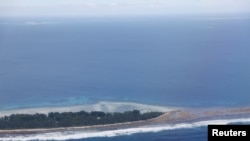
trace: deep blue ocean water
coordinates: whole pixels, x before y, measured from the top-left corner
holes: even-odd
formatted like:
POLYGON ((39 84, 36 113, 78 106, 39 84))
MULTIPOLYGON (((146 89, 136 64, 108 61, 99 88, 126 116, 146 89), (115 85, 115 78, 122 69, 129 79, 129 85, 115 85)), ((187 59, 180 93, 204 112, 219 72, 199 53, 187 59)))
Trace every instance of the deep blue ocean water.
MULTIPOLYGON (((233 18, 215 18, 193 17, 177 18, 164 16, 156 18, 141 18, 79 19, 58 19, 46 18, 34 19, 30 18, 20 19, 0 19, 0 110, 27 107, 52 106, 61 106, 93 103, 99 101, 124 101, 167 106, 196 107, 227 106, 232 107, 249 106, 250 94, 250 21, 249 17, 233 18)), ((198 128, 168 131, 155 133, 137 134, 130 136, 121 136, 109 138, 99 138, 87 139, 93 141, 101 140, 162 141, 177 141, 181 140, 204 141, 206 134, 203 127, 198 128)))

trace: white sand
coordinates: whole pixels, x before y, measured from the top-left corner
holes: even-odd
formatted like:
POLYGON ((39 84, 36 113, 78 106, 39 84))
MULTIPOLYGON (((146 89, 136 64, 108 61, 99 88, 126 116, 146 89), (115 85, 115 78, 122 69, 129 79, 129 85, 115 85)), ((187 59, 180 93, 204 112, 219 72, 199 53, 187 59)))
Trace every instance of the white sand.
POLYGON ((113 112, 121 112, 134 110, 136 109, 141 111, 142 112, 148 112, 153 111, 164 112, 176 110, 180 109, 182 108, 174 107, 168 107, 151 105, 141 104, 129 102, 111 102, 103 101, 95 104, 83 105, 72 106, 58 107, 51 107, 31 108, 20 109, 10 110, 4 110, 0 111, 0 117, 7 116, 13 114, 33 114, 38 113, 47 114, 50 112, 74 112, 83 111, 83 110, 88 112, 93 111, 113 112))

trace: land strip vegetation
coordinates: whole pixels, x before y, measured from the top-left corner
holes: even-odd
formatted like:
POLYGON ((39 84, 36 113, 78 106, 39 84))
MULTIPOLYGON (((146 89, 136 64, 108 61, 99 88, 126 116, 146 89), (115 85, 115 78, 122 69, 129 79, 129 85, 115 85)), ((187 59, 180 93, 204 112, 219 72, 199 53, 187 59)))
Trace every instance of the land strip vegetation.
POLYGON ((48 114, 38 114, 40 113, 34 114, 13 114, 9 116, 5 116, 0 118, 0 130, 24 129, 50 128, 67 127, 89 126, 94 125, 101 125, 119 123, 130 122, 150 119, 155 118, 163 114, 162 112, 152 112, 142 113, 138 110, 134 110, 132 111, 131 111, 107 113, 99 111, 88 112, 84 111, 76 112, 61 112, 63 113, 55 112, 51 112, 48 114))

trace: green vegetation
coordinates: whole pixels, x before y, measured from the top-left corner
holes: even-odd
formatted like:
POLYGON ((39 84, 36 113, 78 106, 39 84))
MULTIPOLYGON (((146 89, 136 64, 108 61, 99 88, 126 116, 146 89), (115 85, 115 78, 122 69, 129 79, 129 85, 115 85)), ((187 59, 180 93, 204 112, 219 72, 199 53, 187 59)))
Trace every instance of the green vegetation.
POLYGON ((141 113, 137 110, 132 110, 134 111, 127 111, 122 113, 118 112, 110 113, 106 113, 97 111, 89 112, 82 111, 78 112, 66 112, 60 113, 56 112, 52 112, 47 115, 43 114, 15 114, 8 116, 7 116, 0 118, 0 129, 23 129, 44 128, 69 127, 76 126, 83 126, 96 125, 109 124, 126 122, 144 120, 152 118, 154 118, 161 115, 163 113, 159 112, 155 112, 141 113))

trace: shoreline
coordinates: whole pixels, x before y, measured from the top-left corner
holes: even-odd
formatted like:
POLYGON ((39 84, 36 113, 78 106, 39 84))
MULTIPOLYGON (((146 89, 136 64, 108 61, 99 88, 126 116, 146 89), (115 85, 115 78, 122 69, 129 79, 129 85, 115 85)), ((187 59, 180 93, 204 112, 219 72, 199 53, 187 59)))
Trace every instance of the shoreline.
POLYGON ((46 114, 46 115, 51 112, 60 112, 58 113, 65 112, 75 112, 84 111, 89 112, 93 111, 112 112, 122 112, 127 111, 138 110, 142 112, 142 113, 154 111, 155 112, 166 112, 181 109, 183 108, 177 107, 169 107, 153 105, 144 104, 129 102, 113 102, 105 101, 101 101, 93 104, 86 104, 69 106, 53 107, 44 107, 30 108, 26 108, 7 110, 0 110, 0 117, 8 116, 12 114, 35 114, 37 113, 46 114))
POLYGON ((244 115, 250 118, 250 107, 246 107, 244 108, 212 109, 197 109, 174 110, 172 111, 166 112, 162 115, 158 117, 150 119, 137 121, 128 122, 111 124, 96 125, 88 126, 78 126, 70 127, 48 128, 26 129, 0 130, 0 138, 1 136, 10 135, 22 135, 48 133, 58 132, 75 131, 89 131, 87 132, 96 131, 108 131, 124 129, 155 126, 159 125, 170 124, 183 123, 192 121, 196 120, 201 121, 205 119, 207 119, 215 117, 225 118, 229 118, 229 119, 235 116, 240 116, 244 115))

